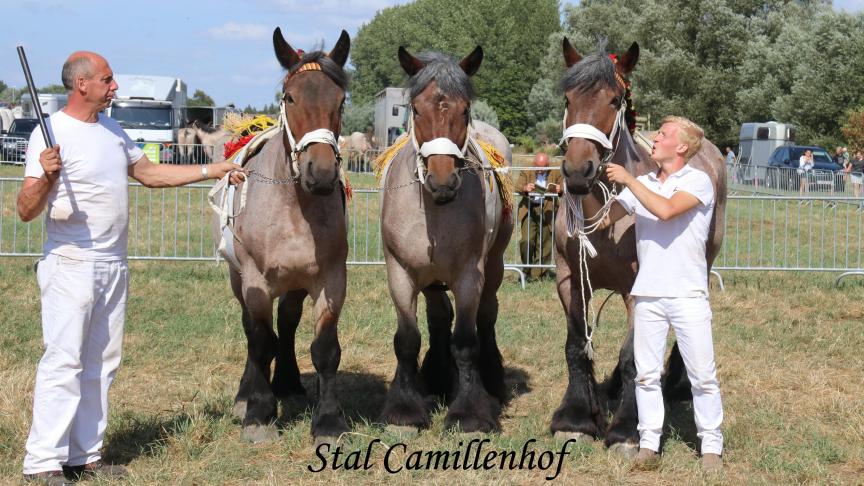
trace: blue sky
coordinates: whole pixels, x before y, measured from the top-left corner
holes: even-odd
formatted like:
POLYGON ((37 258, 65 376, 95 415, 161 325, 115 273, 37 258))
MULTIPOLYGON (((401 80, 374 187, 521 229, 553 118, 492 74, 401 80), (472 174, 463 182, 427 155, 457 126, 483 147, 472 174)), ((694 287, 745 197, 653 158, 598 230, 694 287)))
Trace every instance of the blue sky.
MULTIPOLYGON (((16 45, 24 45, 37 86, 60 82, 61 65, 73 50, 91 50, 104 54, 117 74, 148 74, 178 77, 187 82, 190 97, 195 89, 202 89, 213 97, 219 106, 233 101, 239 108, 249 104, 259 107, 274 100, 282 70, 273 53, 271 39, 273 29, 279 25, 292 47, 308 50, 323 42, 325 49, 330 49, 343 28, 353 37, 360 26, 373 18, 377 10, 409 0, 230 0, 190 1, 186 0, 19 0, 3 2, 0 35, 0 80, 20 89, 25 85, 15 49, 16 45)), ((864 0, 840 0, 834 2, 835 8, 856 12, 864 10, 864 0)))

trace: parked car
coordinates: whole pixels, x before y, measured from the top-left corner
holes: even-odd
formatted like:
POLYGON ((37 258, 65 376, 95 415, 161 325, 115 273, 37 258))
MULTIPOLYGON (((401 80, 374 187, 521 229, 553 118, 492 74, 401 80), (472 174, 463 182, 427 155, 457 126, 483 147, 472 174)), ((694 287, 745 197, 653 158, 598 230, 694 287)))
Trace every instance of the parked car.
POLYGON ((845 180, 842 166, 835 163, 827 150, 816 146, 807 146, 791 145, 779 147, 773 151, 769 159, 769 184, 773 187, 788 190, 797 190, 799 186, 800 176, 797 170, 799 166, 799 160, 805 150, 811 150, 813 154, 814 166, 812 170, 807 172, 811 190, 835 191, 842 192, 845 188, 845 180))
POLYGON ((31 133, 40 125, 37 118, 20 118, 14 120, 10 126, 9 130, 3 130, 2 134, 4 138, 0 142, 0 161, 7 162, 23 162, 31 133))

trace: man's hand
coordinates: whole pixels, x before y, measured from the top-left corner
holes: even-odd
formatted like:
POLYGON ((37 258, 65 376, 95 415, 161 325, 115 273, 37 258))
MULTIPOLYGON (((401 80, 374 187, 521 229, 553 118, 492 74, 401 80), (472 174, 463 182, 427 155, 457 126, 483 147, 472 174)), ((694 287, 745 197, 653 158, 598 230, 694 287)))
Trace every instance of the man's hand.
POLYGON ((227 174, 231 173, 229 180, 230 184, 238 184, 246 180, 246 170, 238 165, 227 161, 207 165, 208 175, 210 178, 221 179, 227 174))
POLYGON ((527 183, 523 188, 523 192, 532 192, 535 188, 535 184, 533 183, 527 183))
POLYGON ((615 164, 608 164, 606 167, 606 173, 609 180, 614 183, 618 183, 628 187, 636 180, 623 166, 615 164))
POLYGON ((47 178, 50 182, 54 182, 57 178, 62 165, 60 157, 60 145, 56 145, 53 147, 44 149, 40 154, 39 161, 47 178))

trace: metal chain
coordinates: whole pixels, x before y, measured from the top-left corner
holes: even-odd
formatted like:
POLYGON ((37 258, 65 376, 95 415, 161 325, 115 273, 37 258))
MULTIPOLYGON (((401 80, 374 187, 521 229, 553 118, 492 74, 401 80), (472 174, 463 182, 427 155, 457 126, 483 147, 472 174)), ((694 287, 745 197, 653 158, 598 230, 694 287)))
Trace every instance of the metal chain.
POLYGON ((253 177, 259 181, 268 184, 276 185, 291 184, 297 184, 301 178, 298 176, 291 176, 285 179, 273 179, 264 175, 259 172, 250 169, 247 173, 247 177, 253 177))

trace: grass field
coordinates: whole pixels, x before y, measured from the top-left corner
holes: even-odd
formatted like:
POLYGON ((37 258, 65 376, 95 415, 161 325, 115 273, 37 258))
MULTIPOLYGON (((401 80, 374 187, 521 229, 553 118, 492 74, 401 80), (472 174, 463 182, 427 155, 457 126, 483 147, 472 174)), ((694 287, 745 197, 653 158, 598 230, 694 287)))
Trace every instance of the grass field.
MULTIPOLYGON (((240 441, 240 425, 231 415, 232 400, 244 361, 245 343, 239 323, 239 308, 229 293, 225 268, 211 263, 133 262, 123 364, 111 392, 111 413, 105 449, 107 459, 129 465, 132 475, 126 484, 339 484, 348 483, 517 484, 540 483, 553 471, 406 471, 390 475, 383 466, 384 445, 374 446, 369 470, 309 472, 321 465, 312 448, 309 410, 291 410, 285 418, 278 442, 254 446, 240 441)), ((712 293, 715 339, 725 411, 726 475, 713 481, 728 484, 860 484, 864 473, 864 358, 864 281, 851 279, 835 290, 832 274, 726 273, 726 291, 712 293)), ((520 449, 529 439, 536 439, 534 450, 558 451, 562 444, 548 436, 549 420, 566 387, 564 318, 552 283, 536 283, 521 291, 510 274, 502 287, 498 337, 514 396, 503 412, 501 434, 491 434, 485 450, 520 449)), ((339 384, 340 399, 355 434, 345 438, 343 451, 365 450, 374 437, 389 445, 404 442, 408 451, 452 451, 471 438, 442 430, 444 411, 435 412, 432 428, 413 437, 393 435, 375 423, 396 364, 391 347, 395 321, 382 267, 350 267, 348 297, 340 323, 342 354, 339 384)), ((29 426, 34 372, 41 350, 38 292, 29 258, 0 258, 0 323, 0 484, 12 483, 20 476, 23 447, 29 426)), ((682 404, 672 408, 662 468, 654 472, 630 472, 627 463, 604 449, 601 442, 572 448, 556 481, 562 484, 689 484, 703 482, 694 450, 695 435, 689 406, 682 404)), ((613 297, 604 311, 602 323, 596 335, 598 377, 611 371, 624 330, 623 304, 613 297)), ((307 390, 314 390, 314 372, 309 355, 312 321, 309 305, 298 332, 298 358, 307 390)))

